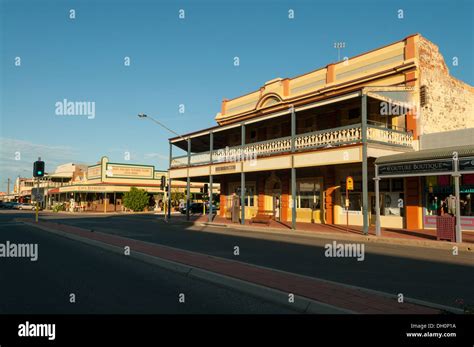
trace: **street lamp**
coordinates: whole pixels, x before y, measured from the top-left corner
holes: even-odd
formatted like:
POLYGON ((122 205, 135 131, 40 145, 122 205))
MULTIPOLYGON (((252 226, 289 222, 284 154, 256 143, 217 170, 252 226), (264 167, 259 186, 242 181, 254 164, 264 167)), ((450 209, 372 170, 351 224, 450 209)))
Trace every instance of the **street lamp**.
MULTIPOLYGON (((159 125, 166 130, 175 135, 184 141, 188 143, 188 159, 190 154, 189 152, 190 144, 189 139, 186 140, 185 138, 154 118, 143 113, 136 115, 140 118, 147 118, 159 125)), ((189 172, 188 170, 187 185, 187 192, 186 215, 188 221, 190 219, 189 212, 189 203, 190 187, 189 172)), ((170 213, 171 212, 171 181, 170 176, 168 181, 169 183, 168 187, 169 193, 169 202, 168 207, 170 213)), ((170 156, 169 161, 171 167, 171 150, 170 152, 170 156)), ((165 221, 167 221, 167 215, 165 210, 165 221)), ((171 213, 168 214, 171 218, 171 213)), ((169 172, 168 170, 168 174, 169 176, 169 172)))
POLYGON ((137 117, 142 118, 147 118, 151 120, 159 125, 165 129, 178 137, 184 141, 188 141, 185 139, 180 135, 171 129, 166 126, 162 123, 152 117, 142 113, 137 115, 139 116, 137 117))

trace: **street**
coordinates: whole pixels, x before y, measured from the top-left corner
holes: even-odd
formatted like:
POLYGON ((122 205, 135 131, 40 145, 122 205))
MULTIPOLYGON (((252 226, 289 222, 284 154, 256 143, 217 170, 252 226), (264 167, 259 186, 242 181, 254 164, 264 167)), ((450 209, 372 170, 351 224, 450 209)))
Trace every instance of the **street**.
MULTIPOLYGON (((284 271, 390 293, 450 306, 456 306, 456 300, 462 299, 466 303, 474 302, 473 258, 471 254, 461 253, 455 257, 449 250, 413 247, 385 244, 365 243, 365 261, 358 261, 353 258, 329 258, 325 256, 324 246, 329 240, 246 232, 231 229, 206 226, 194 226, 176 223, 165 224, 160 217, 152 215, 127 215, 102 217, 62 216, 45 214, 43 218, 53 218, 57 222, 101 232, 253 264, 284 271), (234 246, 239 246, 239 256, 234 255, 234 246)), ((73 284, 77 278, 91 277, 90 281, 104 281, 104 286, 96 286, 102 295, 121 296, 121 290, 115 291, 115 279, 122 284, 123 291, 132 292, 141 287, 148 287, 142 278, 136 279, 137 268, 144 273, 153 272, 156 276, 169 278, 160 290, 165 291, 171 300, 167 300, 171 312, 177 306, 180 312, 191 312, 200 308, 190 305, 185 307, 175 304, 177 287, 181 282, 178 277, 132 260, 119 259, 114 255, 66 240, 59 239, 55 236, 23 226, 10 224, 2 228, 2 240, 21 236, 26 239, 30 238, 40 243, 40 264, 45 264, 65 273, 56 278, 68 278, 73 284), (112 280, 103 280, 102 271, 110 275, 112 280), (58 255, 48 251, 49 246, 57 249, 58 255), (81 259, 80 266, 74 258, 81 259), (101 272, 96 266, 103 267, 101 272), (87 251, 87 260, 83 260, 87 251)), ((12 221, 16 214, 1 214, 2 222, 12 221)), ((226 310, 230 300, 222 307, 214 299, 212 308, 226 310)), ((46 276, 42 269, 31 276, 46 276)), ((140 291, 139 300, 146 300, 145 292, 140 291)), ((84 285, 91 290, 89 282, 78 281, 84 285)), ((205 288, 205 284, 200 284, 193 289, 205 288)), ((218 298, 228 292, 220 290, 218 298)), ((139 310, 140 302, 132 308, 139 310)), ((152 291, 149 295, 153 298, 157 294, 152 291)), ((157 308, 144 305, 149 310, 157 308)), ((26 211, 22 216, 30 216, 26 211)), ((109 298, 106 303, 114 300, 109 298)))
POLYGON ((225 288, 187 277, 125 256, 121 256, 104 250, 22 225, 13 221, 13 217, 32 215, 28 212, 11 214, 0 214, 0 244, 8 241, 18 243, 38 243, 38 257, 36 262, 26 258, 0 258, 0 314, 136 314, 225 313, 262 313, 266 314, 293 313, 289 309, 225 288), (179 303, 179 293, 184 293, 185 303, 179 303), (75 294, 75 303, 70 303, 70 294, 75 294))

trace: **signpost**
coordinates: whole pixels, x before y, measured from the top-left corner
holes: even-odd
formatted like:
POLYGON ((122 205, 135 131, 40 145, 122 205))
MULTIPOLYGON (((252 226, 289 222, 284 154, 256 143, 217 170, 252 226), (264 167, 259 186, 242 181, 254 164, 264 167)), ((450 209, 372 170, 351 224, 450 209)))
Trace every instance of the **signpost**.
POLYGON ((350 190, 354 190, 354 184, 353 177, 349 176, 346 179, 346 197, 345 201, 346 213, 346 229, 348 232, 349 226, 349 215, 348 211, 349 207, 349 198, 348 191, 350 190))

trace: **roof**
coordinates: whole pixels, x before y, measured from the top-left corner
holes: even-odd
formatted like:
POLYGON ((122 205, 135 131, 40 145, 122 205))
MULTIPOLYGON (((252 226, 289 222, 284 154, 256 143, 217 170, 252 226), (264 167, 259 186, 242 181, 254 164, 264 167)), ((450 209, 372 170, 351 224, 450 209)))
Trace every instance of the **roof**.
POLYGON ((422 150, 418 151, 385 156, 376 159, 374 163, 378 165, 382 164, 397 163, 415 161, 452 158, 453 156, 453 152, 457 152, 459 157, 463 157, 474 156, 474 144, 470 145, 464 146, 455 146, 443 148, 422 150))

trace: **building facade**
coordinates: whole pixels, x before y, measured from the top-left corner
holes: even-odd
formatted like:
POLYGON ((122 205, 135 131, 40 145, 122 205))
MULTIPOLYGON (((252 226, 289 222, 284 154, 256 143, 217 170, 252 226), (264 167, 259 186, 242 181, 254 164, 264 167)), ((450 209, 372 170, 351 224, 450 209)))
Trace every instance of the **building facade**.
MULTIPOLYGON (((337 224, 362 225, 366 233, 371 224, 375 224, 375 160, 381 157, 420 150, 420 136, 444 131, 474 127, 474 88, 451 77, 437 46, 416 33, 402 40, 294 78, 277 78, 269 81, 255 91, 233 99, 224 99, 219 113, 215 117, 217 126, 170 139, 170 179, 187 180, 191 182, 209 182, 210 188, 218 182, 221 190, 220 216, 230 219, 237 201, 240 223, 263 214, 270 215, 276 220, 295 227, 296 222, 337 224), (354 188, 346 192, 346 180, 349 176, 353 178, 354 188), (175 146, 187 152, 185 156, 173 156, 175 146)), ((383 179, 379 197, 381 201, 380 222, 383 227, 418 229, 425 227, 423 219, 424 198, 420 176, 383 179)))
MULTIPOLYGON (((96 165, 84 166, 79 170, 73 171, 68 182, 47 191, 48 206, 53 206, 57 204, 66 204, 66 210, 101 212, 117 212, 124 211, 123 202, 123 194, 129 191, 131 187, 145 190, 150 196, 150 208, 162 209, 165 199, 165 190, 161 185, 162 175, 167 179, 168 173, 162 170, 156 170, 153 165, 132 164, 111 162, 105 155, 96 165)), ((172 192, 185 192, 186 183, 181 181, 174 181, 171 187, 172 192)), ((191 194, 199 194, 204 184, 194 183, 191 187, 191 194)), ((47 177, 64 176, 65 172, 60 165, 54 174, 47 177)))

